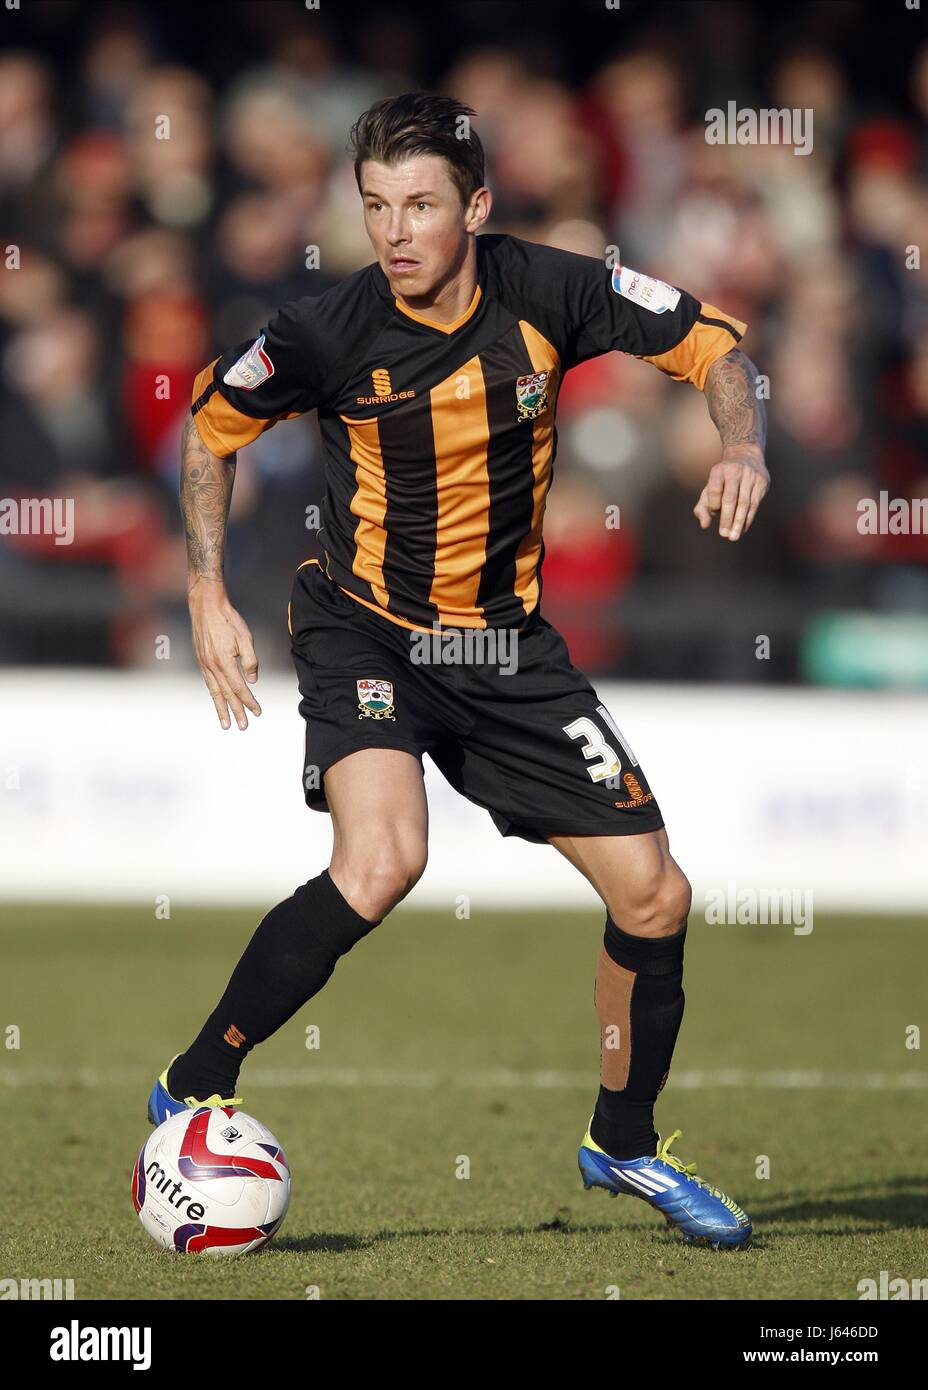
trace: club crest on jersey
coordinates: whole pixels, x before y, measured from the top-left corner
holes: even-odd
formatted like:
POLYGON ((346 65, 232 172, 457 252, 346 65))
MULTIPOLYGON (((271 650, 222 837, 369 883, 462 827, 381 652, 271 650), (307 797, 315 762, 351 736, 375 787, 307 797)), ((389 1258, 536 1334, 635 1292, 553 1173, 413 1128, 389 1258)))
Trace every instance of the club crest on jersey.
POLYGON ((663 313, 676 308, 680 298, 680 291, 666 282, 649 277, 627 267, 616 265, 612 273, 611 286, 613 291, 634 303, 655 313, 663 313))
POLYGON ((226 385, 246 390, 253 390, 273 375, 276 369, 264 348, 265 336, 263 333, 255 342, 225 374, 223 380, 226 385))
POLYGON ((358 718, 390 719, 395 721, 393 683, 382 679, 363 679, 356 682, 360 713, 358 718))
POLYGON ((521 376, 516 382, 516 399, 520 419, 533 419, 544 410, 548 403, 547 391, 548 371, 521 376))

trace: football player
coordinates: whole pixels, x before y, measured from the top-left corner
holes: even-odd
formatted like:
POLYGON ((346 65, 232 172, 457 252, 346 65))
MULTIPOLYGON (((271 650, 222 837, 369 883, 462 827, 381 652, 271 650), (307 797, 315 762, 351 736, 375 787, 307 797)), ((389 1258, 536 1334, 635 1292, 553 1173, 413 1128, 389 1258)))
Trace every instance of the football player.
POLYGON ((340 957, 380 924, 420 878, 427 863, 427 808, 421 760, 426 751, 459 793, 488 811, 501 834, 552 846, 592 883, 607 913, 594 982, 602 1056, 599 1095, 578 1155, 584 1185, 635 1196, 657 1208, 685 1240, 729 1247, 748 1244, 752 1226, 740 1207, 678 1158, 654 1128, 655 1099, 666 1081, 684 1007, 683 956, 692 889, 672 856, 658 801, 623 732, 542 612, 543 518, 555 458, 557 393, 569 368, 611 350, 629 353, 703 392, 720 437, 720 454, 693 509, 697 524, 734 543, 748 531, 767 488, 763 406, 755 391, 756 369, 739 346, 746 324, 686 291, 627 267, 501 235, 481 234, 492 205, 472 109, 448 97, 416 92, 378 102, 352 129, 355 172, 375 261, 326 292, 283 305, 252 342, 233 346, 198 374, 183 443, 182 500, 189 550, 189 603, 196 656, 223 728, 261 713, 253 689, 259 667, 249 628, 231 602, 223 580, 223 545, 237 452, 278 421, 316 410, 327 456, 320 557, 300 566, 293 585, 288 621, 306 728, 305 799, 333 817, 334 845, 330 865, 267 913, 234 970, 225 993, 190 1046, 173 1060, 151 1090, 150 1119, 156 1123, 191 1104, 234 1104, 240 1064, 324 986, 340 957))

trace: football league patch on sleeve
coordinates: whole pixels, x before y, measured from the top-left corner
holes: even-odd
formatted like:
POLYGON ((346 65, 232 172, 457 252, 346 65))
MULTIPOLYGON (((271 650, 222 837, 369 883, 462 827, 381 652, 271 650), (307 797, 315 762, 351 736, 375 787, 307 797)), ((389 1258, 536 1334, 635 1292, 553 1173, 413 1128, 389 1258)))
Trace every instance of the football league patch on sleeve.
POLYGON ((264 348, 265 337, 263 333, 255 342, 224 375, 223 380, 226 385, 246 390, 253 390, 274 375, 275 369, 271 360, 264 348))
POLYGON ((655 313, 662 313, 675 310, 680 299, 680 291, 664 281, 647 276, 627 267, 617 265, 613 270, 611 284, 613 291, 634 303, 655 313))

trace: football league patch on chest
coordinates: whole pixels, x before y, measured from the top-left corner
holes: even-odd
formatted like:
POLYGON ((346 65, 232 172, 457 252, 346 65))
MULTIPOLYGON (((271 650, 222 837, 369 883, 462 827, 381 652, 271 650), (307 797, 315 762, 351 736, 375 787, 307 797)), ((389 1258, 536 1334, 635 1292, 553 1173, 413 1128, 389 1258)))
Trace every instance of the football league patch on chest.
POLYGON ((223 380, 226 385, 246 390, 253 390, 274 375, 275 369, 273 363, 264 348, 265 337, 263 333, 255 342, 224 375, 223 380))
POLYGON ((664 281, 647 276, 628 267, 616 265, 612 273, 611 286, 614 291, 634 303, 655 313, 662 313, 676 309, 680 299, 680 291, 664 281))

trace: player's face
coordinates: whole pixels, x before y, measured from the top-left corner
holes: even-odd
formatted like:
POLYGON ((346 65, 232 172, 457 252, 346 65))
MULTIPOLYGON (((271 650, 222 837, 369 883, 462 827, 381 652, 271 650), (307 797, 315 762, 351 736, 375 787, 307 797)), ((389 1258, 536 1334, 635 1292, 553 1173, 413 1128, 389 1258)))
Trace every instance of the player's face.
POLYGON ((407 300, 426 302, 462 267, 468 250, 468 238, 486 219, 489 209, 489 190, 479 189, 464 209, 459 190, 453 180, 447 162, 439 156, 421 155, 390 165, 368 159, 361 167, 361 188, 366 228, 380 265, 394 293, 407 300))

